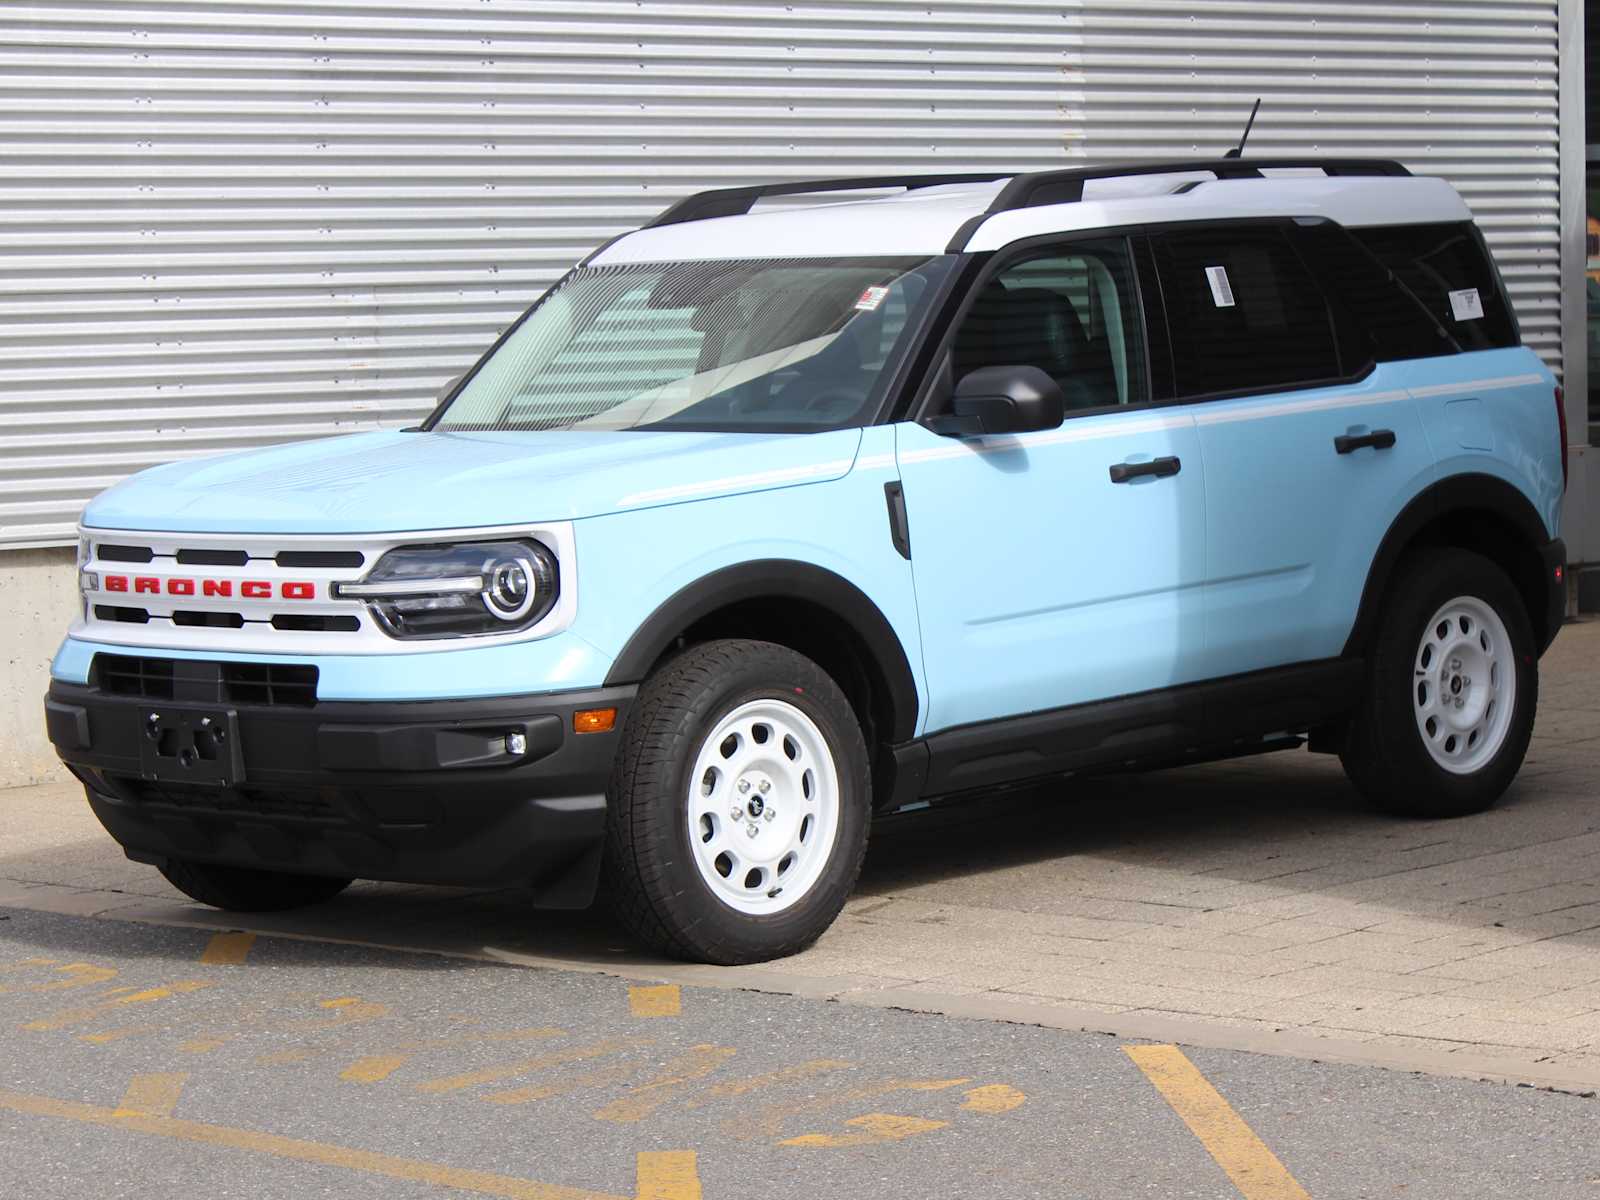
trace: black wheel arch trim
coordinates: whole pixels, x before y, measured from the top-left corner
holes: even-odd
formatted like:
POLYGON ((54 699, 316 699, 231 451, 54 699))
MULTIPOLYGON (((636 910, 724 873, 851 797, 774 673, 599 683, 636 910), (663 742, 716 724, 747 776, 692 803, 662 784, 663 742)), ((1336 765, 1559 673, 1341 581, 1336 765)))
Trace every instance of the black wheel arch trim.
MULTIPOLYGON (((1428 486, 1409 502, 1390 525, 1370 566, 1354 623, 1342 653, 1347 657, 1361 654, 1375 633, 1384 598, 1397 563, 1420 532, 1434 521, 1453 512, 1488 511, 1508 522, 1525 542, 1528 550, 1544 556, 1547 548, 1557 544, 1531 500, 1514 485, 1495 476, 1473 473, 1448 477, 1428 486)), ((1531 621, 1549 628, 1535 630, 1542 651, 1553 640, 1559 620, 1551 621, 1551 613, 1558 609, 1555 599, 1528 614, 1531 621)))
POLYGON ((799 560, 761 559, 738 563, 709 573, 670 596, 636 629, 616 658, 606 678, 605 687, 640 683, 678 637, 702 619, 732 604, 765 598, 806 601, 826 610, 850 627, 863 642, 892 705, 893 727, 878 731, 892 743, 911 739, 920 709, 917 686, 904 646, 881 610, 859 587, 829 569, 799 560))

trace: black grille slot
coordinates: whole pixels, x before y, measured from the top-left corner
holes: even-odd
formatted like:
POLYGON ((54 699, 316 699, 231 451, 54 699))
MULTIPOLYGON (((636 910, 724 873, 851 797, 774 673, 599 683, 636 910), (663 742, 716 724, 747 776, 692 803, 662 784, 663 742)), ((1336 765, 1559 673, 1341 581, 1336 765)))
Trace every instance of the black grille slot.
POLYGON ((245 622, 241 614, 230 612, 185 611, 174 611, 171 615, 172 622, 177 625, 193 627, 242 628, 245 622))
POLYGON ((315 704, 318 671, 314 665, 194 661, 101 654, 94 659, 92 678, 100 689, 113 694, 207 704, 228 703, 308 707, 315 704))
POLYGON ((153 550, 148 547, 143 547, 100 543, 95 545, 95 554, 102 561, 145 563, 152 562, 154 555, 153 550))
POLYGON ((279 567, 288 568, 359 568, 365 564, 365 555, 358 551, 282 551, 277 554, 275 560, 279 567))
POLYGON ((114 694, 137 696, 152 699, 173 699, 175 690, 175 663, 171 660, 155 659, 101 654, 94 657, 95 679, 100 689, 114 694))
POLYGON ((361 626, 358 618, 350 616, 303 614, 278 614, 271 619, 272 628, 282 631, 332 632, 357 632, 361 626))
POLYGON ((236 789, 187 783, 147 781, 128 776, 110 776, 124 794, 140 803, 186 810, 201 810, 230 814, 296 818, 318 820, 340 820, 342 815, 323 790, 295 788, 269 788, 246 785, 236 789))
POLYGON ((95 605, 95 616, 101 620, 131 623, 148 623, 150 617, 147 609, 134 607, 106 605, 95 605))
POLYGON ((243 566, 249 562, 248 553, 242 550, 180 549, 175 556, 178 563, 184 565, 225 566, 243 566))
POLYGON ((221 667, 223 691, 228 700, 243 704, 282 705, 307 707, 315 704, 318 669, 312 666, 247 663, 222 663, 221 667))

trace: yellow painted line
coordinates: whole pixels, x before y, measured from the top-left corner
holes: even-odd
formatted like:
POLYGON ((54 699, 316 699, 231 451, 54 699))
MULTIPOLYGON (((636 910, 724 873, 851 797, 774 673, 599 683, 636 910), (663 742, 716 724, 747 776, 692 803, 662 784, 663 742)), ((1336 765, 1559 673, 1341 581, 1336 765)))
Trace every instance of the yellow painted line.
POLYGON ((1175 1045, 1129 1045, 1122 1048, 1157 1089, 1247 1200, 1311 1200, 1306 1192, 1256 1134, 1175 1045))
POLYGON ((970 1089, 964 1093, 965 1097, 961 1109, 988 1115, 996 1115, 1011 1111, 1021 1106, 1026 1100, 1025 1094, 1019 1090, 1004 1084, 992 1084, 970 1089))
POLYGON ((320 1008, 331 1010, 333 1014, 330 1018, 311 1018, 294 1021, 282 1027, 281 1032, 317 1032, 386 1016, 389 1011, 387 1005, 363 1000, 358 997, 341 997, 317 1002, 320 1008))
POLYGON ((803 1103, 795 1104, 783 1102, 767 1105, 753 1112, 743 1112, 736 1117, 726 1119, 718 1126, 726 1135, 737 1140, 746 1141, 778 1137, 788 1123, 802 1116, 846 1104, 854 1104, 877 1099, 885 1095, 906 1091, 917 1092, 943 1091, 974 1082, 970 1077, 926 1080, 891 1078, 852 1088, 822 1093, 803 1103))
POLYGON ((614 1195, 378 1153, 355 1148, 280 1136, 239 1128, 163 1117, 119 1116, 117 1109, 0 1090, 0 1108, 23 1114, 53 1118, 352 1170, 412 1182, 423 1183, 512 1200, 629 1200, 614 1195))
MULTIPOLYGON (((417 1084, 415 1090, 428 1094, 444 1094, 503 1080, 540 1070, 603 1056, 640 1044, 636 1039, 609 1039, 588 1045, 570 1048, 544 1055, 495 1065, 469 1072, 438 1078, 417 1084)), ((551 1036, 561 1033, 561 1030, 550 1030, 551 1036)))
POLYGON ((627 1123, 643 1120, 671 1099, 684 1085, 703 1078, 713 1072, 737 1052, 734 1048, 702 1044, 692 1047, 689 1052, 668 1062, 656 1076, 632 1089, 625 1095, 593 1113, 595 1119, 627 1123))
POLYGON ((639 1066, 625 1062, 577 1075, 562 1077, 541 1085, 532 1085, 487 1095, 482 1098, 488 1102, 504 1104, 524 1104, 568 1094, 578 1090, 610 1087, 624 1082, 638 1073, 639 1066))
POLYGON ((113 1115, 119 1117, 145 1116, 150 1117, 169 1117, 176 1105, 188 1076, 186 1072, 134 1075, 113 1115))
POLYGON ((340 1078, 346 1082, 365 1083, 369 1084, 379 1082, 387 1078, 411 1059, 412 1054, 394 1054, 369 1056, 361 1058, 341 1072, 340 1078))
POLYGON ((665 1152, 641 1152, 637 1154, 636 1177, 636 1200, 702 1200, 702 1190, 697 1171, 697 1157, 694 1151, 669 1151, 665 1152))
POLYGON ((54 982, 25 985, 12 985, 0 986, 0 995, 14 992, 45 993, 107 982, 118 974, 117 969, 79 962, 56 966, 51 960, 25 960, 20 966, 39 966, 54 965, 56 973, 65 977, 54 982))
POLYGON ((185 1053, 206 1053, 221 1048, 231 1039, 233 1035, 220 1035, 192 1039, 179 1044, 178 1051, 185 1053))
POLYGON ((843 1060, 812 1060, 764 1074, 719 1084, 707 1089, 697 1097, 690 1107, 697 1107, 716 1100, 742 1096, 774 1086, 809 1078, 832 1071, 853 1068, 855 1063, 843 1060))
POLYGON ((902 1140, 946 1127, 948 1122, 883 1113, 871 1113, 845 1121, 846 1125, 855 1127, 855 1131, 847 1134, 809 1134, 783 1140, 779 1145, 812 1148, 849 1148, 876 1145, 902 1140))
POLYGON ((202 965, 242 965, 256 940, 257 934, 247 932, 215 933, 208 943, 199 960, 202 965))
POLYGON ((52 1031, 87 1022, 116 1011, 122 1006, 150 1002, 196 991, 212 986, 210 981, 190 980, 127 993, 89 1007, 59 1013, 52 1017, 23 1024, 22 1028, 31 1031, 52 1031))
POLYGON ((142 1026, 126 1027, 98 1033, 77 1035, 79 1040, 96 1045, 107 1044, 131 1037, 141 1036, 148 1033, 155 1032, 157 1026, 142 1026))
POLYGON ((319 1051, 308 1049, 289 1049, 259 1055, 253 1060, 256 1065, 271 1066, 288 1065, 311 1060, 321 1056, 319 1051))
POLYGON ((363 1083, 382 1082, 421 1052, 485 1043, 521 1042, 546 1039, 564 1032, 550 1027, 538 1027, 467 1034, 446 1038, 429 1039, 405 1043, 394 1047, 386 1053, 367 1055, 359 1058, 342 1072, 340 1078, 348 1082, 363 1083))
POLYGON ((639 985, 629 987, 630 1014, 637 1017, 664 1017, 681 1015, 681 990, 678 984, 663 985, 639 985))

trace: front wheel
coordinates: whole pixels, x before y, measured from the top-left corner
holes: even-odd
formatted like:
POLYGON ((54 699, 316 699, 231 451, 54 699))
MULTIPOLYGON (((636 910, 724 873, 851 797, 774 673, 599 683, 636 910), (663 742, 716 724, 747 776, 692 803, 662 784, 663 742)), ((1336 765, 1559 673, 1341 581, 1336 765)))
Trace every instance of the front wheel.
POLYGON ((855 714, 835 682, 812 661, 780 645, 725 639, 691 647, 647 680, 629 720, 608 796, 606 889, 620 921, 643 942, 671 956, 727 965, 764 961, 798 952, 819 937, 838 915, 859 874, 866 847, 870 791, 867 752, 855 714))
POLYGON ((1347 774, 1364 794, 1388 811, 1419 817, 1451 817, 1482 811, 1497 802, 1521 766, 1531 735, 1537 699, 1537 661, 1529 621, 1519 594, 1504 573, 1489 560, 1466 551, 1435 548, 1408 559, 1388 602, 1374 647, 1365 699, 1354 719, 1342 758, 1347 774))

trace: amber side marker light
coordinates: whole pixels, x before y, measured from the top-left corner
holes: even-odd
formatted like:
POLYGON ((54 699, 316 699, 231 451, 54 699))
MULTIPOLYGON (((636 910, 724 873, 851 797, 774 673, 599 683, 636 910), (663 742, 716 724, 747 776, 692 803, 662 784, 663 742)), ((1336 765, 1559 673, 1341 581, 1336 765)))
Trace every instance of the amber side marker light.
POLYGON ((573 722, 574 731, 578 734, 608 732, 614 728, 617 712, 615 708, 588 709, 574 711, 573 722))

